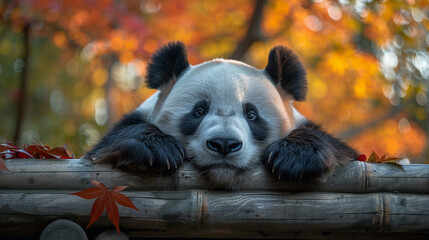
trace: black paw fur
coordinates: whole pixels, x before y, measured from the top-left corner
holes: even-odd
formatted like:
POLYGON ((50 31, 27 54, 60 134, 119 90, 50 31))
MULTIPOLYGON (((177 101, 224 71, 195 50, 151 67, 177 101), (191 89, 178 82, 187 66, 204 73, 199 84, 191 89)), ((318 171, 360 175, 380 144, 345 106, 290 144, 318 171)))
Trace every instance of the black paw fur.
POLYGON ((268 169, 280 179, 292 182, 319 182, 324 180, 335 167, 345 164, 357 158, 358 155, 356 151, 338 139, 321 130, 319 126, 311 122, 307 122, 300 127, 292 131, 288 136, 269 145, 263 153, 262 160, 268 169))
POLYGON ((101 149, 95 153, 89 156, 94 159, 95 162, 116 162, 116 167, 122 167, 127 166, 148 169, 157 172, 164 172, 173 171, 182 165, 186 155, 184 147, 173 137, 165 134, 151 134, 146 136, 142 136, 138 138, 129 138, 117 143, 113 149, 101 149))
POLYGON ((151 134, 151 135, 143 137, 139 139, 128 139, 118 146, 118 149, 121 154, 121 161, 117 162, 117 166, 134 164, 139 165, 143 165, 151 170, 164 172, 165 171, 171 171, 176 169, 182 165, 186 156, 184 147, 173 137, 165 134, 151 134))
POLYGON ((130 166, 135 166, 139 168, 147 168, 154 171, 173 171, 182 165, 186 155, 185 149, 176 138, 164 133, 154 125, 147 123, 139 112, 135 112, 127 115, 108 132, 91 151, 86 154, 83 158, 93 159, 95 163, 104 162, 116 163, 117 167, 130 166))
POLYGON ((275 142, 268 146, 265 151, 262 159, 266 167, 281 180, 284 180, 292 182, 316 182, 323 178, 329 171, 332 164, 332 160, 329 156, 330 154, 323 151, 325 151, 322 146, 313 145, 296 139, 286 138, 275 142))

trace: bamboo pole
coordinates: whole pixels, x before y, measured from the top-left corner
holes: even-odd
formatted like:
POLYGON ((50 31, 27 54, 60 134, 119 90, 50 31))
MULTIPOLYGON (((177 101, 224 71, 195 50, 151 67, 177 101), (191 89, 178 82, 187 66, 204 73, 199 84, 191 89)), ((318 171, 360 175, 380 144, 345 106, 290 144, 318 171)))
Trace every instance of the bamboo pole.
MULTIPOLYGON (((61 160, 18 159, 5 161, 10 172, 0 171, 0 236, 37 236, 51 222, 60 218, 69 219, 85 227, 89 221, 89 216, 93 201, 83 199, 67 194, 91 187, 90 179, 101 181, 109 188, 120 185, 127 185, 131 187, 125 193, 140 210, 139 212, 120 206, 120 228, 130 236, 159 237, 199 237, 212 238, 227 237, 258 238, 333 239, 355 238, 360 239, 402 239, 406 238, 421 239, 429 239, 429 165, 405 165, 401 167, 387 164, 372 164, 360 162, 353 162, 337 170, 325 183, 317 185, 299 185, 280 182, 261 166, 255 168, 251 181, 243 185, 240 191, 212 191, 201 179, 191 164, 187 163, 172 175, 158 175, 145 172, 129 172, 113 168, 110 164, 93 165, 90 161, 81 159, 61 160)), ((89 230, 114 228, 104 213, 89 230)))
MULTIPOLYGON (((258 191, 227 192, 198 190, 186 190, 182 191, 132 191, 124 192, 133 202, 140 211, 119 206, 121 230, 127 232, 129 236, 162 237, 197 237, 199 233, 206 237, 242 237, 247 238, 284 237, 295 234, 295 238, 314 236, 330 235, 350 233, 356 233, 363 237, 367 235, 372 236, 393 233, 399 233, 395 238, 407 234, 416 238, 429 235, 429 195, 389 193, 371 193, 359 194, 308 192, 293 193, 258 191)), ((34 224, 48 223, 59 218, 67 218, 85 227, 89 220, 90 211, 93 201, 69 195, 69 191, 59 190, 0 190, 0 236, 11 234, 8 226, 14 226, 13 231, 24 231, 34 224)), ((94 224, 92 228, 113 227, 104 213, 94 224)))
MULTIPOLYGON (((206 182, 200 179, 198 173, 190 163, 186 163, 172 175, 153 174, 146 172, 131 172, 113 168, 111 164, 100 164, 94 165, 88 160, 79 159, 67 160, 14 159, 6 162, 10 172, 0 171, 0 189, 68 189, 79 190, 91 187, 90 179, 99 180, 109 187, 121 185, 128 185, 130 190, 173 190, 210 189, 206 182)), ((239 190, 297 191, 341 192, 348 193, 396 192, 407 193, 429 193, 429 165, 414 164, 399 166, 388 164, 370 164, 356 161, 338 169, 325 183, 314 185, 291 184, 279 181, 261 166, 255 168, 250 181, 243 184, 239 190)))

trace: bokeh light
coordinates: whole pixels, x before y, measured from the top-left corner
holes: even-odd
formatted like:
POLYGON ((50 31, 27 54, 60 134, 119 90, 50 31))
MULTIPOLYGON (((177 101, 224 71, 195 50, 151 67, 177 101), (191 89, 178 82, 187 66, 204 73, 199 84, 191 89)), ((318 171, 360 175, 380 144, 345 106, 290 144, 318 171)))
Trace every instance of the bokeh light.
POLYGON ((353 145, 362 153, 369 154, 372 150, 389 156, 408 157, 412 162, 429 163, 429 7, 428 1, 319 0, 308 1, 294 0, 243 1, 192 0, 166 1, 155 0, 93 1, 16 0, 0 2, 0 45, 0 112, 0 142, 12 141, 19 122, 23 124, 18 141, 22 144, 40 140, 47 145, 62 145, 67 142, 76 156, 81 156, 110 127, 125 113, 131 111, 156 91, 145 86, 145 69, 153 52, 168 41, 180 40, 187 44, 190 64, 197 64, 213 58, 233 57, 261 69, 265 67, 269 50, 277 44, 287 45, 298 54, 307 69, 310 89, 306 102, 294 104, 304 115, 323 125, 330 132, 335 133, 353 145), (20 100, 25 100, 23 119, 16 119, 20 100), (26 80, 25 89, 21 86, 25 74, 26 80), (26 36, 30 42, 25 45, 26 36))

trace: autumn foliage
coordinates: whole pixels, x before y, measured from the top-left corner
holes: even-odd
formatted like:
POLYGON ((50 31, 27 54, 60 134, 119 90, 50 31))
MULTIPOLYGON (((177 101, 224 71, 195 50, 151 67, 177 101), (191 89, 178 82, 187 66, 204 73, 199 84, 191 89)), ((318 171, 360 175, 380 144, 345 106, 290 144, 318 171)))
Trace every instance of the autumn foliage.
POLYGON ((7 143, 5 144, 0 144, 0 171, 4 170, 9 171, 4 160, 13 159, 31 158, 44 159, 74 159, 74 155, 70 156, 66 149, 67 145, 66 146, 50 148, 49 146, 45 146, 41 144, 34 143, 33 145, 26 145, 21 148, 16 146, 11 143, 7 143))
POLYGON ((429 28, 429 4, 425 1, 364 1, 290 0, 229 1, 195 0, 162 1, 158 0, 126 1, 103 0, 99 1, 77 0, 57 1, 53 0, 15 1, 7 0, 0 4, 0 12, 3 17, 0 26, 0 94, 5 97, 0 100, 0 126, 0 142, 5 142, 13 136, 17 120, 16 104, 23 96, 20 81, 25 68, 29 71, 21 143, 30 143, 43 137, 43 142, 54 144, 68 139, 73 150, 79 155, 99 138, 111 124, 118 120, 123 113, 131 111, 154 92, 144 86, 145 68, 152 52, 168 41, 179 40, 187 45, 191 65, 216 57, 232 57, 260 68, 266 67, 268 51, 276 44, 286 44, 300 56, 308 72, 309 92, 307 102, 295 104, 305 116, 321 124, 363 152, 384 152, 393 156, 408 157, 418 163, 429 162, 429 99, 428 94, 429 60, 427 32, 429 28), (25 29, 29 29, 29 63, 23 62, 25 29))
POLYGON ((67 145, 61 147, 57 147, 51 148, 49 146, 45 146, 41 144, 34 143, 33 145, 26 145, 21 148, 16 146, 11 143, 4 144, 0 144, 0 157, 4 159, 20 159, 25 158, 48 159, 74 159, 74 155, 70 156, 66 149, 67 145))
POLYGON ((96 186, 76 193, 71 193, 71 195, 76 195, 85 199, 96 199, 94 202, 91 210, 90 221, 86 228, 88 228, 100 217, 104 210, 106 210, 107 215, 110 220, 114 225, 120 234, 119 223, 119 213, 118 209, 117 204, 127 207, 132 208, 139 211, 132 202, 129 198, 119 192, 127 188, 127 186, 119 186, 115 187, 111 190, 108 190, 104 185, 104 184, 94 180, 91 180, 92 184, 96 186))
POLYGON ((386 154, 385 154, 380 157, 378 155, 376 152, 372 151, 371 155, 367 158, 365 154, 359 155, 359 156, 357 160, 360 161, 364 162, 377 163, 393 162, 397 160, 400 160, 400 158, 396 157, 387 157, 386 154))

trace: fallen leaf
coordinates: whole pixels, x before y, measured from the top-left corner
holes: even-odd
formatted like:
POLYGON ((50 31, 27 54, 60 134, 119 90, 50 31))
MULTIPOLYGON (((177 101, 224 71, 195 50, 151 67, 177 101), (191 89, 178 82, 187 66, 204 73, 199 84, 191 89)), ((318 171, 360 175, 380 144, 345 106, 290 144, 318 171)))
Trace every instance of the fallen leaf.
POLYGON ((33 158, 48 159, 71 159, 74 157, 69 155, 66 149, 66 146, 61 147, 57 147, 50 149, 50 147, 35 143, 32 145, 24 146, 22 149, 10 143, 0 144, 0 157, 6 160, 11 159, 33 158))
POLYGON ((104 185, 104 184, 95 180, 90 180, 92 184, 96 186, 97 187, 104 188, 102 189, 107 189, 104 185))
POLYGON ((10 171, 7 167, 5 162, 3 158, 1 156, 0 159, 0 171, 10 171))
POLYGON ((115 202, 112 197, 108 197, 106 203, 106 210, 108 217, 112 223, 113 223, 117 230, 120 235, 119 222, 119 213, 118 208, 115 202))
POLYGON ((36 158, 33 156, 24 149, 20 149, 18 148, 13 150, 17 153, 17 158, 36 158))
POLYGON ((67 152, 66 147, 55 147, 48 151, 49 154, 54 155, 59 157, 59 159, 69 159, 73 158, 69 156, 67 152))
POLYGON ((394 162, 383 162, 386 164, 390 164, 401 169, 402 170, 404 170, 403 166, 401 164, 394 162))
POLYGON ((99 197, 105 192, 107 191, 102 188, 98 187, 94 187, 87 189, 80 192, 74 193, 69 193, 72 195, 76 195, 85 199, 93 199, 99 197))
MULTIPOLYGON (((367 161, 367 162, 378 163, 392 162, 396 160, 398 160, 401 158, 395 157, 386 157, 386 154, 385 154, 380 157, 373 151, 372 152, 370 156, 367 161)), ((361 154, 359 157, 362 156, 361 154)))
POLYGON ((94 202, 91 210, 90 221, 88 225, 86 227, 87 229, 99 218, 103 211, 104 211, 107 199, 107 195, 106 192, 103 192, 94 202))
POLYGON ((364 154, 362 154, 358 156, 358 161, 366 162, 367 160, 366 155, 364 154))
POLYGON ((95 180, 91 180, 91 182, 95 187, 90 188, 79 192, 74 193, 70 193, 70 195, 76 195, 85 199, 92 199, 97 198, 94 202, 91 210, 90 221, 86 228, 88 228, 99 218, 105 208, 108 217, 115 227, 120 234, 119 223, 119 211, 116 203, 126 207, 132 208, 139 211, 132 202, 129 198, 119 192, 127 188, 127 186, 119 186, 115 187, 111 190, 107 189, 104 184, 95 180))
POLYGON ((375 163, 378 162, 379 158, 379 157, 373 150, 372 152, 369 158, 368 158, 367 162, 371 162, 375 163))
POLYGON ((7 144, 0 144, 0 152, 4 151, 8 149, 10 149, 19 148, 10 143, 5 143, 7 144))
POLYGON ((113 192, 113 191, 111 192, 112 198, 116 203, 117 203, 123 206, 127 207, 132 208, 138 211, 138 210, 129 198, 122 194, 117 192, 113 192))
POLYGON ((385 158, 382 162, 389 162, 398 160, 401 158, 395 157, 387 157, 389 158, 385 158))

